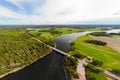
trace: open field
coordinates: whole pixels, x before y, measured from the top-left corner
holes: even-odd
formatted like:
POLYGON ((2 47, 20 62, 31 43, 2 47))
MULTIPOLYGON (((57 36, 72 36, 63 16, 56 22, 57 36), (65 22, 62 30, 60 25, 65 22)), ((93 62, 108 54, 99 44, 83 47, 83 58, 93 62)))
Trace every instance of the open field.
POLYGON ((119 68, 120 64, 120 54, 118 52, 107 46, 102 46, 91 44, 85 43, 84 40, 86 40, 90 39, 88 40, 93 39, 89 36, 81 36, 83 37, 79 37, 75 42, 75 46, 78 51, 79 49, 81 53, 87 55, 91 56, 96 59, 103 62, 103 64, 102 68, 107 69, 116 69, 120 70, 120 66, 119 68))
POLYGON ((93 38, 97 40, 100 40, 108 43, 106 44, 109 46, 120 53, 120 39, 115 38, 111 37, 103 37, 91 36, 93 38))
POLYGON ((49 33, 51 32, 46 31, 48 32, 42 32, 30 31, 29 33, 43 42, 52 46, 55 46, 54 39, 56 36, 51 34, 49 33))
POLYGON ((82 32, 84 30, 80 29, 70 28, 56 28, 58 29, 55 29, 59 31, 63 33, 61 34, 69 34, 75 32, 82 32))

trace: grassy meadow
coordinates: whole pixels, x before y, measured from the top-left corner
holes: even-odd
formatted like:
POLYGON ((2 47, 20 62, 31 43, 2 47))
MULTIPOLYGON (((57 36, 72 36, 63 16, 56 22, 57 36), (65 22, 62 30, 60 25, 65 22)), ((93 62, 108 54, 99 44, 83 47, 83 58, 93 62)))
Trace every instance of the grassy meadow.
POLYGON ((120 64, 120 54, 118 52, 107 46, 104 46, 96 45, 83 42, 86 40, 91 40, 92 38, 91 37, 86 35, 87 36, 82 36, 78 38, 75 42, 75 47, 78 51, 79 49, 82 54, 88 55, 98 60, 103 62, 103 64, 102 68, 110 70, 112 69, 116 69, 120 70, 120 66, 119 68, 120 64))

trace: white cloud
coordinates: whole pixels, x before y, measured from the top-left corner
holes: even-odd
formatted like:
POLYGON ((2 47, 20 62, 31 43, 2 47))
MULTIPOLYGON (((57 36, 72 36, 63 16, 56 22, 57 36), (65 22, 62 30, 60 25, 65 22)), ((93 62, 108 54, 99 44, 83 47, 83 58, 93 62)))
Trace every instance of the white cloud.
POLYGON ((119 6, 120 1, 118 0, 47 0, 45 4, 43 5, 42 9, 39 10, 39 12, 41 12, 46 16, 49 18, 53 19, 51 20, 58 22, 56 21, 61 22, 73 22, 77 21, 82 22, 100 19, 112 17, 113 16, 112 14, 116 11, 120 9, 120 4, 119 6))
POLYGON ((5 7, 1 6, 0 7, 0 17, 13 18, 19 18, 20 14, 17 13, 12 11, 9 9, 5 7))
POLYGON ((22 8, 23 10, 24 8, 22 5, 22 3, 28 3, 34 6, 34 14, 30 15, 24 14, 24 13, 18 13, 11 11, 11 10, 4 7, 0 6, 0 12, 0 16, 5 17, 16 18, 20 20, 22 22, 20 23, 37 24, 57 24, 74 23, 78 22, 83 23, 87 23, 91 22, 93 23, 97 21, 99 22, 103 22, 104 21, 108 23, 113 21, 114 22, 119 22, 120 20, 120 16, 114 16, 113 14, 119 11, 120 9, 120 4, 119 6, 120 0, 6 0, 9 2, 15 5, 21 9, 21 11, 22 12, 22 8), (40 4, 42 5, 39 5, 40 4))
POLYGON ((16 6, 20 8, 20 9, 24 9, 21 4, 22 1, 23 3, 23 0, 6 0, 6 1, 11 3, 16 6))
POLYGON ((21 4, 25 3, 29 3, 34 6, 37 4, 38 4, 44 0, 5 0, 8 2, 16 6, 21 9, 24 9, 23 5, 21 4))

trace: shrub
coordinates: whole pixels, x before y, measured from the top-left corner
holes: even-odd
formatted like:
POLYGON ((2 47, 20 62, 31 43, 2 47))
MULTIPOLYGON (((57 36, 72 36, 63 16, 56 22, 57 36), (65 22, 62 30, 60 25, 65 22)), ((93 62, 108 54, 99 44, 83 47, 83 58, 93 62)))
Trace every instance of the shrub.
POLYGON ((70 57, 64 57, 64 62, 63 60, 64 66, 65 66, 68 71, 69 69, 70 74, 75 78, 79 78, 79 77, 76 71, 78 63, 77 59, 70 57))
POLYGON ((74 46, 75 44, 76 43, 72 42, 71 41, 70 46, 74 46))
POLYGON ((120 35, 120 33, 109 33, 109 35, 120 35))
POLYGON ((91 75, 91 71, 87 66, 85 70, 86 72, 86 79, 89 80, 96 80, 96 78, 92 76, 94 75, 91 75))
POLYGON ((71 67, 75 70, 76 70, 78 62, 77 59, 70 57, 65 57, 64 60, 64 65, 67 66, 71 67))
POLYGON ((76 47, 74 46, 72 46, 68 51, 68 52, 71 51, 75 51, 76 47))
POLYGON ((105 32, 92 32, 94 33, 90 33, 90 35, 97 36, 107 36, 107 33, 105 32))
POLYGON ((120 76, 120 70, 114 69, 110 72, 112 72, 120 76))
POLYGON ((86 73, 86 76, 87 80, 95 80, 97 79, 90 74, 91 73, 86 73))
POLYGON ((96 66, 102 66, 103 64, 103 62, 99 61, 95 59, 94 59, 92 63, 90 63, 96 66))
POLYGON ((56 28, 51 28, 49 31, 52 35, 59 34, 59 35, 63 33, 57 30, 54 29, 56 28))
POLYGON ((103 71, 102 70, 98 68, 97 68, 94 66, 90 64, 89 64, 85 67, 87 68, 91 70, 91 71, 95 73, 99 73, 103 71))
POLYGON ((84 58, 86 56, 80 53, 75 53, 71 56, 73 56, 80 59, 80 58, 84 58))
POLYGON ((98 45, 104 46, 108 44, 107 43, 102 41, 96 40, 86 40, 83 42, 88 43, 98 45))

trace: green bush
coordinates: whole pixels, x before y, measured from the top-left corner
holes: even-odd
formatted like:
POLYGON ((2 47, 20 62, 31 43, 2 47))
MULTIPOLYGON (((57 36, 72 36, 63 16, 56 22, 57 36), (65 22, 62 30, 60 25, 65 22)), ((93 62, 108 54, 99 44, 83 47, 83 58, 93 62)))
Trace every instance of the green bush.
POLYGON ((88 80, 96 80, 95 76, 94 78, 93 75, 91 73, 91 69, 89 67, 85 66, 86 78, 88 80))
POLYGON ((63 33, 59 31, 54 28, 50 28, 49 32, 53 35, 58 34, 59 35, 63 33))
POLYGON ((105 32, 92 32, 94 33, 90 33, 90 35, 99 36, 107 36, 107 33, 105 32))
POLYGON ((77 59, 70 57, 64 57, 64 58, 63 62, 65 67, 66 67, 67 71, 68 69, 70 73, 74 78, 79 78, 79 77, 76 71, 77 69, 78 62, 77 59))
POLYGON ((120 33, 110 33, 107 35, 120 35, 120 33))
POLYGON ((88 43, 98 45, 104 46, 108 44, 107 43, 102 41, 96 40, 86 40, 83 42, 88 43))
POLYGON ((112 72, 120 76, 120 70, 114 69, 110 72, 112 72))
POLYGON ((96 66, 102 66, 103 64, 103 62, 101 61, 97 61, 99 60, 94 59, 92 63, 90 63, 96 66))
POLYGON ((76 47, 75 46, 71 46, 71 47, 68 51, 68 52, 71 51, 75 51, 76 47))
POLYGON ((74 58, 79 58, 80 59, 85 57, 86 56, 80 53, 75 52, 72 56, 76 57, 74 58))
POLYGON ((87 72, 86 75, 87 80, 96 80, 96 78, 91 75, 91 74, 87 72))
POLYGON ((91 70, 91 71, 95 73, 99 73, 103 71, 102 70, 98 68, 97 68, 94 66, 90 64, 89 64, 85 67, 87 68, 91 70))
POLYGON ((75 44, 76 43, 72 42, 71 41, 70 46, 74 46, 75 44))

